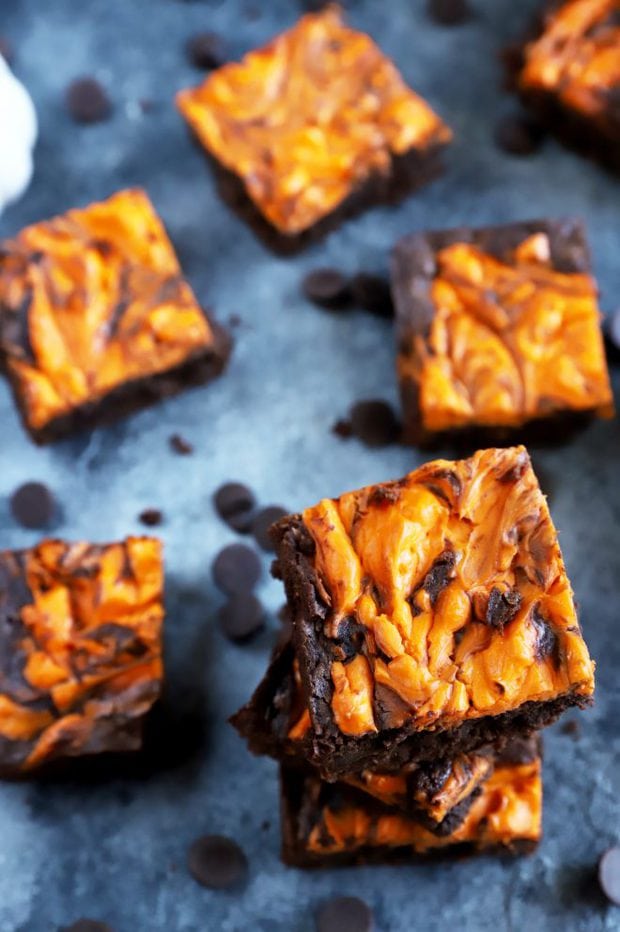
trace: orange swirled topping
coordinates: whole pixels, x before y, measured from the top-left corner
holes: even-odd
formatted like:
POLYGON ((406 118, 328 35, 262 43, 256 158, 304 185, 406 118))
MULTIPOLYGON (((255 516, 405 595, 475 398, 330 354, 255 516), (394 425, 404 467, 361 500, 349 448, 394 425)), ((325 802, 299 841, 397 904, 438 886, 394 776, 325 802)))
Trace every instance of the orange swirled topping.
POLYGON ((366 34, 345 27, 337 7, 331 6, 318 13, 303 16, 296 25, 260 49, 248 53, 240 63, 227 64, 210 75, 201 86, 178 93, 177 105, 209 153, 238 176, 256 207, 283 234, 298 234, 334 210, 372 173, 388 174, 393 157, 415 150, 425 150, 450 141, 451 131, 421 98, 408 87, 393 64, 366 34))
POLYGON ((37 431, 56 419, 99 400, 126 383, 174 369, 214 344, 211 328, 189 285, 184 281, 174 250, 148 197, 142 190, 125 190, 100 203, 25 228, 14 239, 0 243, 0 321, 7 368, 17 390, 26 424, 37 431))
POLYGON ((594 666, 580 631, 572 593, 549 511, 524 447, 482 450, 469 459, 453 462, 440 460, 426 464, 399 481, 358 490, 304 511, 303 522, 316 544, 314 567, 321 587, 331 601, 324 632, 334 646, 332 714, 342 733, 360 735, 410 722, 417 729, 454 727, 464 720, 512 711, 529 701, 545 702, 561 696, 590 697, 594 688, 594 666), (337 649, 343 631, 352 625, 362 632, 363 644, 343 661, 337 649), (382 709, 385 694, 398 697, 397 721, 382 709), (350 560, 355 569, 342 568, 350 560))

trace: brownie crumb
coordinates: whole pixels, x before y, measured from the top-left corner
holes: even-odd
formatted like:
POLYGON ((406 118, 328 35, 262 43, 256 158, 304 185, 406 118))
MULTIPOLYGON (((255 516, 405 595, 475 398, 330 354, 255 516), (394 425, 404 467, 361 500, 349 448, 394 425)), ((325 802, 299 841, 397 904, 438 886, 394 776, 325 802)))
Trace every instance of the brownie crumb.
POLYGON ((248 592, 256 585, 261 575, 261 564, 257 555, 254 550, 242 544, 232 544, 222 549, 218 554, 213 562, 212 571, 214 580, 219 589, 230 596, 243 591, 248 592))
POLYGON ((13 517, 22 527, 30 529, 42 529, 50 526, 56 510, 55 499, 51 491, 45 484, 38 482, 28 482, 17 488, 13 493, 10 500, 10 506, 13 517))
POLYGON ((169 439, 169 443, 172 450, 180 455, 191 455, 194 451, 194 446, 179 434, 174 434, 169 439))
POLYGON ((517 615, 522 603, 522 597, 520 592, 515 588, 510 588, 504 591, 495 585, 491 590, 489 597, 484 620, 487 625, 503 633, 505 626, 517 615))
POLYGON ((373 924, 373 914, 369 906, 362 900, 357 897, 347 896, 340 896, 327 901, 319 908, 316 918, 316 932, 372 932, 373 924))
POLYGON ((575 720, 569 720, 563 724, 561 729, 562 733, 571 737, 576 741, 580 736, 581 728, 579 722, 575 720))
POLYGON ((387 318, 394 318, 394 309, 389 282, 387 278, 376 274, 358 273, 351 279, 351 290, 354 304, 377 316, 387 318))
POLYGON ((269 536, 269 528, 275 523, 288 514, 288 511, 280 506, 274 505, 263 508, 259 511, 254 518, 252 524, 252 533, 256 541, 262 549, 268 552, 274 551, 274 546, 269 536))
POLYGON ((154 508, 147 508, 140 513, 139 517, 139 521, 143 524, 150 527, 160 525, 164 519, 161 510, 154 508))
POLYGON ((539 150, 544 139, 544 130, 537 121, 526 115, 508 115, 499 120, 495 128, 494 139, 498 148, 509 154, 517 156, 525 156, 533 154, 539 150))
POLYGON ((214 835, 205 835, 195 840, 189 848, 187 861, 190 874, 199 884, 210 889, 225 889, 239 884, 246 877, 248 865, 245 854, 236 842, 226 836, 214 835))
POLYGON ((229 640, 239 643, 246 642, 258 633, 264 628, 265 612, 262 604, 257 597, 250 592, 237 592, 223 605, 218 614, 219 623, 223 633, 229 640))
POLYGON ((598 867, 598 876, 601 889, 609 901, 616 905, 620 905, 620 846, 615 846, 610 848, 601 856, 598 867))
POLYGON ((472 18, 473 12, 467 0, 429 0, 427 5, 428 15, 435 23, 446 26, 456 26, 468 21, 472 18))
POLYGON ((91 77, 85 77, 72 81, 66 90, 66 102, 68 110, 76 123, 89 124, 103 121, 109 117, 112 111, 111 103, 103 86, 95 79, 91 77))
POLYGON ((216 510, 224 522, 234 530, 240 533, 247 533, 251 530, 254 510, 256 503, 254 494, 248 487, 241 483, 231 482, 221 486, 214 494, 214 503, 216 510))
POLYGON ((189 38, 186 44, 186 53, 190 63, 199 69, 206 70, 211 70, 220 67, 226 60, 224 52, 223 42, 220 36, 213 32, 199 33, 189 38))
POLYGON ((352 434, 369 446, 374 448, 387 446, 398 441, 401 433, 401 426, 391 406, 383 400, 364 400, 356 403, 352 408, 350 414, 350 419, 352 434))
POLYGON ((328 309, 340 309, 345 307, 349 304, 351 295, 348 278, 338 270, 330 268, 318 268, 306 274, 302 281, 302 291, 306 298, 315 304, 328 309))
POLYGON ((332 425, 331 432, 342 439, 349 439, 353 434, 353 429, 350 420, 346 419, 339 419, 332 425))

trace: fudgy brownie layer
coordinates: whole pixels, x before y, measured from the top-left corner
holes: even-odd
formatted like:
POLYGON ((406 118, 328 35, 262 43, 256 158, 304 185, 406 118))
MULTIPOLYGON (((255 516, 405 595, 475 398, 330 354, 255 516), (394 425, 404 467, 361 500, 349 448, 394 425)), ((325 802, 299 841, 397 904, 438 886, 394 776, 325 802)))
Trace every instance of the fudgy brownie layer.
POLYGON ((324 632, 328 608, 321 594, 322 587, 310 559, 313 552, 313 543, 300 515, 293 515, 277 524, 271 529, 278 556, 273 574, 283 579, 293 620, 293 636, 296 654, 300 661, 300 672, 314 728, 309 760, 327 780, 364 769, 398 772, 408 763, 427 762, 477 750, 491 744, 499 750, 514 738, 527 737, 556 720, 566 709, 574 706, 585 707, 591 704, 591 698, 572 694, 561 695, 546 702, 527 701, 514 711, 465 720, 456 728, 421 731, 409 722, 400 727, 357 736, 343 734, 334 721, 331 705, 333 693, 330 644, 324 632))

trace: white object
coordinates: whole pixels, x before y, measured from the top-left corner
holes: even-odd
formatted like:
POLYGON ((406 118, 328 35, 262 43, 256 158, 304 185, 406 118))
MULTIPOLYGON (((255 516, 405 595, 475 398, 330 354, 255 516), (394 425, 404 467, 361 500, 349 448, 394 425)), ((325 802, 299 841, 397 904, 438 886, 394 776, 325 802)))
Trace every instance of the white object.
POLYGON ((37 135, 37 121, 35 108, 28 92, 12 73, 5 61, 0 54, 0 214, 6 205, 20 197, 28 186, 32 175, 33 165, 32 153, 37 135))

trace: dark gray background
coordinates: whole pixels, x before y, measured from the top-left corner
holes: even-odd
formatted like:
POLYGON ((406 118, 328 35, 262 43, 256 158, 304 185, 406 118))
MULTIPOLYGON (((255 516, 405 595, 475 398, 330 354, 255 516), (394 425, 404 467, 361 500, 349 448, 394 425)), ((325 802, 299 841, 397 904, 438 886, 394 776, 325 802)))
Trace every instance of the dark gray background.
POLYGON ((225 321, 233 312, 242 318, 234 357, 225 377, 110 428, 39 450, 24 436, 5 385, 0 385, 0 520, 2 548, 31 545, 38 535, 17 528, 9 516, 8 497, 16 485, 31 478, 47 481, 63 505, 55 533, 73 539, 109 540, 142 530, 135 517, 147 505, 165 510, 168 612, 166 642, 173 726, 161 732, 159 758, 136 775, 114 776, 101 764, 94 782, 0 786, 0 930, 44 932, 84 915, 107 920, 118 932, 214 930, 312 930, 316 904, 335 892, 364 895, 373 906, 379 930, 599 930, 620 928, 620 910, 605 906, 591 878, 598 853, 619 838, 618 683, 618 421, 598 423, 563 448, 535 452, 581 609, 584 631, 599 665, 597 706, 579 717, 583 728, 577 741, 553 728, 546 742, 544 842, 535 857, 506 863, 484 858, 440 866, 302 872, 284 869, 279 859, 276 766, 251 757, 225 720, 245 699, 265 668, 283 595, 266 570, 260 592, 271 611, 270 628, 252 646, 236 647, 223 640, 214 617, 221 600, 210 579, 209 565, 218 548, 234 539, 213 513, 211 494, 223 480, 247 480, 266 504, 277 502, 294 509, 363 484, 400 476, 425 459, 417 451, 398 447, 375 451, 331 435, 329 426, 359 398, 382 397, 396 402, 392 325, 360 312, 338 317, 311 307, 298 295, 302 271, 330 262, 349 270, 383 268, 393 240, 412 229, 576 213, 587 218, 605 310, 620 304, 619 183, 550 140, 536 157, 521 160, 498 154, 492 143, 493 122, 512 105, 499 86, 498 51, 526 22, 537 1, 477 0, 475 22, 449 31, 428 23, 422 0, 352 3, 351 22, 371 32, 417 90, 425 94, 457 132, 444 177, 395 210, 373 209, 295 259, 274 259, 218 200, 206 165, 172 103, 174 92, 202 78, 186 61, 182 44, 195 30, 220 30, 234 57, 294 22, 300 7, 285 0, 233 0, 220 4, 174 0, 0 0, 0 30, 16 47, 15 71, 33 93, 40 121, 34 181, 24 198, 0 218, 0 235, 128 185, 144 185, 161 213, 196 292, 225 321), (202 832, 228 832, 244 846, 250 862, 249 881, 240 893, 214 893, 198 887, 184 868, 187 844, 202 832), (62 106, 67 81, 90 72, 106 84, 116 108, 109 123, 75 127, 62 106), (167 447, 171 432, 180 431, 197 446, 194 457, 177 457, 167 447), (141 114, 141 98, 153 100, 152 112, 141 114))

